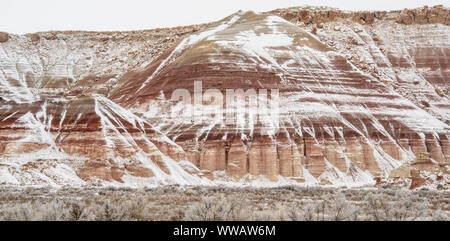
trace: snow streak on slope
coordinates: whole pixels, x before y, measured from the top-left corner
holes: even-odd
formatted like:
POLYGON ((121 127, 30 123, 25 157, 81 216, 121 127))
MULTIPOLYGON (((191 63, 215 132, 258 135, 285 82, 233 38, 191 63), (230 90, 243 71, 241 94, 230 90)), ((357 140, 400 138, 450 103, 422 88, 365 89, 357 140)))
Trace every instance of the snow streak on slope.
MULTIPOLYGON (((398 34, 386 34, 394 27, 384 25, 368 27, 353 23, 336 28, 324 27, 314 34, 279 17, 260 14, 239 12, 202 31, 193 33, 182 40, 160 59, 142 70, 135 67, 148 62, 135 59, 133 53, 140 49, 121 40, 116 50, 109 36, 97 43, 88 42, 90 35, 81 35, 79 40, 72 36, 43 40, 32 44, 28 37, 16 36, 0 46, 0 138, 5 143, 0 143, 0 181, 19 184, 36 183, 62 184, 69 183, 83 184, 102 179, 111 184, 135 186, 169 184, 196 185, 276 185, 297 184, 298 180, 304 181, 302 185, 328 184, 342 186, 373 185, 375 176, 388 176, 390 171, 415 159, 417 152, 428 152, 446 159, 444 143, 450 138, 448 122, 448 100, 445 93, 439 98, 434 92, 446 87, 445 64, 440 64, 441 71, 415 66, 414 50, 409 49, 410 43, 399 43, 415 37, 418 45, 424 46, 421 36, 413 36, 407 26, 398 34), (280 90, 279 118, 267 109, 259 119, 246 120, 241 108, 236 109, 237 122, 227 126, 211 114, 219 114, 211 104, 197 106, 169 100, 164 95, 175 89, 190 86, 197 80, 203 81, 205 88, 213 88, 223 92, 229 88, 280 90), (396 88, 394 82, 406 89, 413 83, 420 82, 415 89, 422 101, 432 100, 429 109, 419 107, 418 103, 396 88), (171 114, 172 110, 193 110, 205 113, 203 124, 198 124, 171 114), (341 43, 353 41, 355 46, 344 45, 333 49, 326 39, 341 43), (387 41, 383 45, 373 39, 371 30, 387 41), (149 171, 145 174, 133 172, 136 167, 149 171), (271 130, 262 135, 261 125, 271 130), (405 58, 412 67, 402 67, 405 58), (369 72, 378 64, 379 73, 369 72), (350 60, 358 54, 359 63, 350 60), (412 144, 420 141, 419 151, 412 144), (127 69, 133 77, 125 78, 127 69), (419 92, 422 87, 427 89, 426 93, 419 92), (111 90, 120 97, 109 95, 111 90), (431 140, 439 144, 432 147, 431 140)), ((446 43, 432 38, 438 47, 437 54, 445 55, 446 43)), ((436 29, 422 28, 426 32, 441 31, 447 33, 449 27, 438 25, 436 29)), ((248 111, 253 114, 258 112, 253 105, 248 111)), ((146 51, 154 46, 141 45, 146 51)), ((258 102, 266 101, 259 96, 258 102)), ((440 163, 433 157, 433 163, 440 163)))
MULTIPOLYGON (((23 129, 23 134, 17 133, 8 137, 17 139, 12 143, 7 145, 8 152, 0 158, 0 169, 1 173, 0 182, 19 184, 40 184, 59 185, 63 184, 78 185, 83 185, 87 183, 79 178, 76 170, 84 165, 87 158, 81 155, 73 154, 67 154, 63 149, 60 134, 68 126, 65 119, 67 108, 62 113, 56 131, 53 120, 59 112, 44 102, 37 112, 30 111, 18 118, 11 128, 23 129)), ((124 183, 112 182, 118 185, 144 186, 166 184, 201 185, 211 182, 198 176, 198 170, 192 163, 185 161, 176 161, 162 153, 158 149, 153 143, 150 136, 145 132, 152 130, 151 125, 146 121, 140 118, 106 98, 102 96, 94 95, 93 99, 95 103, 94 112, 100 119, 100 125, 103 135, 98 137, 105 141, 109 157, 115 164, 121 166, 126 165, 130 161, 115 151, 125 147, 134 148, 133 159, 141 163, 141 167, 150 169, 154 176, 146 178, 134 176, 126 173, 122 178, 124 183), (130 127, 139 132, 129 133, 130 127), (162 170, 160 165, 166 167, 168 171, 162 170), (161 160, 159 165, 155 164, 155 160, 161 160)), ((159 143, 164 142, 168 145, 177 145, 160 133, 155 134, 159 143)), ((87 113, 79 113, 72 124, 76 125, 87 113)))
MULTIPOLYGON (((136 148, 135 155, 137 159, 143 164, 143 167, 149 168, 155 176, 152 180, 145 180, 146 184, 173 184, 196 185, 209 183, 208 181, 187 172, 182 168, 185 167, 191 170, 198 170, 192 163, 184 161, 179 163, 168 157, 159 151, 157 147, 153 143, 147 136, 145 132, 144 125, 149 125, 149 123, 140 118, 106 98, 97 95, 94 100, 96 101, 95 108, 96 113, 101 117, 102 129, 107 145, 115 150, 115 144, 119 140, 120 144, 136 148), (124 119, 134 127, 141 131, 139 139, 144 141, 146 146, 150 146, 151 153, 148 153, 139 146, 136 142, 137 138, 129 133, 120 119, 124 119), (166 166, 169 170, 169 174, 160 169, 149 156, 155 155, 160 156, 166 166)), ((163 140, 172 145, 177 145, 163 135, 159 140, 163 140)), ((115 158, 116 163, 120 163, 122 158, 115 158)), ((134 179, 132 176, 125 177, 130 181, 134 179)))
POLYGON ((151 76, 146 79, 146 80, 138 90, 138 91, 145 87, 156 75, 160 73, 161 69, 168 65, 180 54, 188 47, 190 47, 194 45, 203 39, 227 28, 237 21, 240 17, 239 13, 237 13, 231 17, 231 19, 212 28, 201 32, 202 33, 191 35, 183 39, 178 45, 170 54, 166 59, 164 59, 154 72, 153 72, 151 76))
MULTIPOLYGON (((348 57, 328 46, 319 38, 278 17, 246 13, 240 17, 239 21, 225 29, 221 30, 190 46, 183 46, 183 56, 195 56, 190 58, 184 57, 177 58, 174 66, 159 64, 158 71, 151 73, 151 79, 157 82, 153 86, 169 86, 174 89, 190 85, 189 71, 206 85, 214 87, 231 86, 244 89, 275 88, 280 89, 280 119, 266 115, 261 121, 268 126, 280 126, 280 131, 268 136, 275 145, 297 145, 296 138, 312 137, 314 148, 320 149, 323 155, 330 148, 326 142, 340 143, 342 150, 354 148, 356 153, 339 152, 338 159, 345 162, 346 171, 336 167, 324 155, 314 174, 317 177, 307 179, 321 182, 325 180, 336 185, 373 184, 375 175, 388 176, 390 171, 416 158, 412 150, 401 145, 399 137, 402 132, 409 136, 431 134, 437 141, 450 130, 448 124, 419 108, 410 100, 405 98, 385 83, 362 67, 348 60, 348 57), (276 139, 281 133, 288 143, 282 143, 276 139), (364 157, 374 163, 360 165, 365 162, 364 157), (352 138, 356 138, 356 143, 348 143, 352 138), (364 151, 361 157, 354 156, 364 151)), ((157 129, 171 137, 173 141, 188 139, 194 142, 186 146, 199 155, 216 137, 228 142, 230 137, 242 139, 242 151, 248 155, 251 142, 258 138, 256 122, 238 118, 235 126, 227 126, 216 119, 209 117, 214 111, 211 105, 194 106, 180 102, 174 104, 163 96, 155 99, 149 98, 145 107, 146 95, 142 93, 143 97, 138 109, 148 109, 141 114, 154 123, 157 129), (206 117, 203 124, 188 124, 184 119, 171 116, 171 111, 189 110, 193 108, 203 110, 206 117)), ((245 168, 246 164, 240 166, 232 162, 229 166, 235 168, 245 168)), ((138 90, 142 90, 150 82, 146 81, 138 90)), ((306 158, 316 159, 306 154, 306 158)), ((256 112, 250 108, 249 113, 256 112)), ((169 89, 164 92, 171 94, 169 89)), ((305 179, 308 173, 304 171, 305 179)))
POLYGON ((13 143, 8 144, 8 152, 0 158, 0 167, 2 174, 0 177, 0 182, 13 183, 13 184, 56 185, 62 184, 83 185, 85 182, 78 177, 73 167, 83 160, 83 158, 69 155, 60 149, 56 143, 57 136, 52 131, 51 123, 54 116, 50 113, 46 102, 45 101, 38 112, 28 112, 20 117, 11 127, 25 130, 24 132, 15 134, 14 138, 19 138, 13 143))

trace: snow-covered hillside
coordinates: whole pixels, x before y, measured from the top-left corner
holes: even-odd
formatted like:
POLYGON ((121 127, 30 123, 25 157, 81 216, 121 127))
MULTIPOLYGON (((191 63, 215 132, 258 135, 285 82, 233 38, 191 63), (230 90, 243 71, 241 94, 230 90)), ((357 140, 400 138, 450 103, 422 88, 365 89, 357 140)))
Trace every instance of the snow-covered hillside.
POLYGON ((35 184, 106 184, 136 186, 175 184, 204 185, 263 185, 268 186, 288 184, 309 185, 340 185, 353 186, 370 185, 399 178, 422 184, 448 183, 450 148, 449 53, 449 26, 444 23, 406 24, 395 19, 403 13, 389 13, 370 22, 354 20, 359 13, 342 13, 332 20, 304 22, 289 9, 273 11, 274 15, 240 11, 216 23, 181 28, 115 33, 68 32, 31 34, 26 36, 10 35, 0 45, 0 182, 22 185, 35 184), (279 90, 279 118, 268 113, 256 121, 238 117, 236 123, 226 124, 211 117, 215 110, 205 99, 197 108, 208 114, 202 123, 192 123, 171 114, 173 109, 181 110, 194 107, 187 103, 170 101, 173 91, 182 88, 194 93, 194 81, 201 81, 203 90, 214 89, 225 95, 227 89, 279 90), (393 176, 392 170, 408 167, 409 172, 401 177, 393 176))

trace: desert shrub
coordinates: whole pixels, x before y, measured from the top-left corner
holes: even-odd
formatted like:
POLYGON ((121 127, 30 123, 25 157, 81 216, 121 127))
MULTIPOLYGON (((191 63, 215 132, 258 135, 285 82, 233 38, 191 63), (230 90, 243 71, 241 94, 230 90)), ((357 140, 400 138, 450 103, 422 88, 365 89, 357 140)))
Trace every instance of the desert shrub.
POLYGON ((4 206, 1 213, 0 219, 5 220, 30 221, 34 221, 38 220, 45 221, 59 221, 66 220, 68 216, 67 210, 64 206, 63 202, 58 200, 54 200, 49 202, 44 203, 38 202, 33 202, 16 204, 4 206))
POLYGON ((334 194, 330 203, 330 216, 331 220, 336 221, 340 221, 349 220, 350 218, 357 219, 356 209, 346 200, 346 196, 341 192, 336 192, 338 193, 334 194))
POLYGON ((204 197, 201 202, 193 205, 186 211, 184 219, 186 220, 199 221, 197 220, 208 221, 220 221, 241 220, 244 215, 244 208, 245 202, 243 199, 236 197, 226 197, 222 194, 216 196, 210 197, 204 197))
POLYGON ((87 207, 86 210, 85 216, 83 216, 83 220, 94 221, 94 220, 99 221, 117 221, 126 220, 125 217, 125 213, 124 209, 122 205, 116 205, 110 201, 108 200, 101 204, 92 204, 87 207))
POLYGON ((30 221, 32 220, 32 216, 31 209, 29 206, 30 204, 28 203, 26 204, 21 204, 5 205, 3 206, 1 211, 0 212, 0 220, 7 221, 30 221))
POLYGON ((298 206, 294 204, 294 205, 287 209, 287 216, 290 220, 295 221, 301 221, 301 211, 298 206))
POLYGON ((69 213, 68 220, 72 221, 76 221, 81 220, 84 215, 85 206, 80 204, 81 203, 72 202, 74 203, 69 204, 69 213))
POLYGON ((126 209, 125 216, 127 220, 131 220, 142 221, 149 220, 151 215, 149 214, 148 210, 147 205, 142 197, 139 197, 139 198, 128 200, 125 204, 126 209))
POLYGON ((449 215, 448 214, 444 214, 444 213, 440 211, 436 211, 432 213, 430 220, 433 221, 449 221, 450 219, 449 215))
POLYGON ((425 210, 427 209, 428 203, 426 202, 421 202, 417 201, 417 197, 409 191, 405 190, 396 190, 393 195, 393 198, 383 193, 372 194, 371 192, 366 199, 367 205, 367 213, 371 216, 373 220, 379 221, 386 220, 400 221, 411 220, 416 220, 426 214, 425 210))

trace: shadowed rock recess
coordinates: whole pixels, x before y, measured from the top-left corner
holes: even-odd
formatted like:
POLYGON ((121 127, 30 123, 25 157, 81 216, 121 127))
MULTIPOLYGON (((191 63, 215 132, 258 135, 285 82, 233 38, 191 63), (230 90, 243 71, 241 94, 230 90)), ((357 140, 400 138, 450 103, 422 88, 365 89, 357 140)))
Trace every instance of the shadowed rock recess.
MULTIPOLYGON (((21 35, 0 33, 0 182, 21 185, 35 184, 74 185, 114 183, 120 185, 135 186, 173 184, 206 185, 212 184, 269 186, 286 184, 319 185, 371 186, 386 183, 398 183, 414 188, 421 186, 448 188, 450 183, 450 103, 449 99, 450 75, 450 13, 447 7, 435 6, 417 9, 387 12, 347 12, 336 9, 313 7, 279 9, 266 13, 239 12, 214 23, 174 28, 124 32, 49 32, 21 35), (186 109, 192 107, 185 102, 170 100, 173 91, 182 87, 194 94, 194 81, 201 81, 203 90, 218 89, 225 97, 226 89, 279 89, 279 121, 268 115, 255 122, 238 120, 233 124, 214 122, 213 115, 205 116, 203 123, 189 122, 171 114, 171 108, 186 109), (278 131, 262 132, 263 126, 278 127, 278 131)), ((210 114, 210 99, 203 99, 203 111, 210 114)))

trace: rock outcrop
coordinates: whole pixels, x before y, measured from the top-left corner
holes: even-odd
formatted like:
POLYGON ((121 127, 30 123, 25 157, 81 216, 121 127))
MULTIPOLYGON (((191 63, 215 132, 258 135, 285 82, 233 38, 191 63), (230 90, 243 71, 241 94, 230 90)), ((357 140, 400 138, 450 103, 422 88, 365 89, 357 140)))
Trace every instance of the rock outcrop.
MULTIPOLYGON (((0 46, 0 181, 23 184, 32 183, 80 183, 102 181, 124 183, 128 185, 156 185, 168 183, 201 184, 220 182, 294 183, 346 185, 373 185, 379 180, 390 177, 391 171, 409 164, 422 171, 447 170, 450 153, 449 58, 450 54, 448 18, 449 10, 441 6, 429 8, 388 12, 346 12, 335 9, 315 8, 278 9, 264 14, 238 12, 218 22, 183 28, 117 33, 40 33, 24 36, 10 35, 0 46), (278 100, 278 112, 272 109, 252 119, 245 111, 251 112, 251 98, 235 99, 237 108, 221 113, 212 103, 221 95, 224 101, 219 107, 226 107, 227 90, 267 90, 268 100, 278 100), (201 122, 172 113, 193 108, 203 118, 201 122), (171 100, 172 93, 182 88, 190 95, 188 100, 171 100), (219 118, 231 114, 234 121, 228 123, 219 118), (277 91, 278 99, 270 95, 272 89, 277 91)), ((259 96, 256 101, 263 103, 267 100, 259 96)))
POLYGON ((344 11, 337 9, 333 9, 325 7, 306 7, 296 8, 278 9, 267 12, 282 17, 288 21, 295 23, 301 22, 305 24, 320 24, 328 22, 333 22, 344 19, 350 19, 355 22, 362 24, 371 24, 379 20, 392 20, 398 23, 405 24, 434 24, 438 23, 446 25, 450 25, 450 10, 442 5, 437 5, 432 7, 424 6, 423 8, 413 9, 407 9, 396 11, 355 11, 357 12, 344 11))

